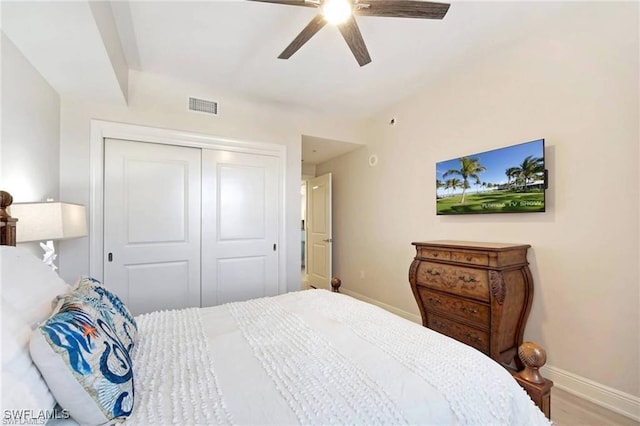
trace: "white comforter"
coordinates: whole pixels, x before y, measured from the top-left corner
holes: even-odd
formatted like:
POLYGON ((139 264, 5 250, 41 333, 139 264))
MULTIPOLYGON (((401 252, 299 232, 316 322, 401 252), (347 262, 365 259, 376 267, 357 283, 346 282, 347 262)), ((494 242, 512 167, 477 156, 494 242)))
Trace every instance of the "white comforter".
POLYGON ((507 371, 489 358, 474 349, 373 306, 346 296, 321 290, 311 290, 209 308, 151 313, 138 317, 139 339, 133 352, 135 379, 135 409, 127 424, 198 424, 363 424, 480 424, 529 425, 549 423, 507 371))

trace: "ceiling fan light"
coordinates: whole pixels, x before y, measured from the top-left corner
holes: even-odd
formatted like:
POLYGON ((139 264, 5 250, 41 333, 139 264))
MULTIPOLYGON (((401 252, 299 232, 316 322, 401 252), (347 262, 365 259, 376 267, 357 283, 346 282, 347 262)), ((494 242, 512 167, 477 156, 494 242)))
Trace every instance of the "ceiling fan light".
POLYGON ((326 21, 331 24, 338 25, 345 22, 352 14, 352 8, 351 3, 347 0, 326 0, 322 6, 322 12, 326 21))

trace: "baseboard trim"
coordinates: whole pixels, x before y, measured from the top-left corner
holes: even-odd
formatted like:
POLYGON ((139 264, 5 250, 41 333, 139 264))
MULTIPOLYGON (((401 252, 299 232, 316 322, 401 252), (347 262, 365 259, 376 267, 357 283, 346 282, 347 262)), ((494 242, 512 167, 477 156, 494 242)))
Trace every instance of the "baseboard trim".
MULTIPOLYGON (((547 365, 542 368, 543 375, 554 382, 554 386, 581 398, 612 411, 640 422, 640 398, 596 382, 586 378, 550 365, 547 365)), ((421 316, 416 315, 350 290, 341 288, 340 292, 355 298, 377 306, 413 322, 422 324, 421 316)))
POLYGON ((640 422, 640 398, 626 393, 556 367, 549 365, 542 367, 542 372, 544 376, 553 381, 555 386, 572 394, 607 409, 640 422))
POLYGON ((356 292, 346 289, 341 288, 340 291, 342 293, 363 301, 377 306, 415 323, 422 324, 422 321, 420 316, 405 311, 379 301, 368 297, 356 292))

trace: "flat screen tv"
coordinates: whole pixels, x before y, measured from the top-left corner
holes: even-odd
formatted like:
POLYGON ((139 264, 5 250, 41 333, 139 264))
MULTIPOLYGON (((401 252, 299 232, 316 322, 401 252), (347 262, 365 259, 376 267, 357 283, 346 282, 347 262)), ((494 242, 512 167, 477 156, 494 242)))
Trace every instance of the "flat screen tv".
POLYGON ((545 192, 547 180, 544 152, 544 138, 529 142, 436 163, 436 207, 438 215, 480 214, 487 213, 524 213, 545 211, 545 192))

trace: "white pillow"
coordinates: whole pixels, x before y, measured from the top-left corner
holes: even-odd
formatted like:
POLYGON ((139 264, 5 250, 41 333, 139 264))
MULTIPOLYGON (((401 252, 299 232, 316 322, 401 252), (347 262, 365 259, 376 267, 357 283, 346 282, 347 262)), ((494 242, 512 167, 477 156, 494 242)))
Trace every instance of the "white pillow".
POLYGON ((125 418, 131 414, 134 404, 133 364, 128 349, 121 341, 112 325, 112 317, 103 310, 103 303, 99 299, 88 297, 79 291, 70 293, 62 299, 59 310, 33 332, 30 343, 30 352, 34 361, 59 404, 81 425, 94 425, 111 424, 125 418))
POLYGON ((32 329, 39 323, 47 319, 53 311, 52 302, 55 297, 68 292, 70 288, 55 272, 32 253, 22 247, 0 246, 0 292, 4 301, 13 308, 32 329))
POLYGON ((25 323, 14 309, 3 301, 2 308, 2 413, 6 410, 29 410, 33 414, 54 409, 55 401, 48 387, 33 362, 29 353, 29 340, 33 330, 25 323))
POLYGON ((7 413, 26 412, 23 410, 29 410, 29 413, 33 416, 40 412, 41 407, 39 407, 35 397, 26 384, 10 371, 2 370, 2 413, 6 418, 7 413))

